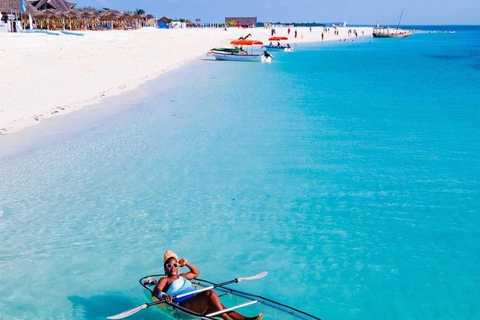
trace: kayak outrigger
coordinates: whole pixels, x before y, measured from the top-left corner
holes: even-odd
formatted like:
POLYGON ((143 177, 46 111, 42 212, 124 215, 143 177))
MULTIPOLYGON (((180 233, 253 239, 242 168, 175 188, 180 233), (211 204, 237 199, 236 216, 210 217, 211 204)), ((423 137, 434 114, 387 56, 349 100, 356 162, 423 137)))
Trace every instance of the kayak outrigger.
POLYGON ((247 280, 253 280, 262 278, 266 276, 268 272, 264 272, 250 277, 238 278, 218 284, 197 278, 191 281, 196 291, 178 295, 171 303, 153 296, 153 288, 157 282, 164 274, 149 275, 141 278, 139 282, 143 288, 148 299, 153 301, 113 316, 107 317, 109 319, 122 319, 127 317, 152 306, 158 306, 160 310, 173 319, 214 319, 220 314, 241 308, 244 313, 258 314, 263 313, 263 319, 270 320, 274 320, 278 319, 285 320, 293 319, 314 320, 321 320, 320 318, 292 307, 261 296, 247 293, 225 287, 227 285, 247 280), (221 301, 227 309, 204 315, 199 314, 183 307, 176 302, 176 299, 208 290, 214 290, 217 294, 221 301))

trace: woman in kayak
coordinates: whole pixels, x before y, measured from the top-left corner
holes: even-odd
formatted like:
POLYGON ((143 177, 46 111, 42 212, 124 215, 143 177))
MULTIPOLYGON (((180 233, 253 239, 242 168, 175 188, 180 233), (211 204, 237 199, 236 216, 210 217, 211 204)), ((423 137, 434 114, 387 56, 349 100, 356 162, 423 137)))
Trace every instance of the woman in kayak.
MULTIPOLYGON (((164 299, 168 302, 172 302, 174 296, 190 292, 195 291, 190 281, 199 276, 200 272, 197 267, 191 264, 185 259, 178 260, 178 256, 170 250, 164 253, 164 267, 166 276, 160 279, 154 288, 153 295, 160 299, 164 299), (179 268, 184 266, 189 267, 189 272, 183 273, 179 273, 179 268)), ((203 315, 214 312, 227 309, 220 301, 216 293, 212 290, 208 290, 177 299, 176 300, 181 306, 188 309, 203 315)), ((234 311, 219 314, 224 320, 261 320, 262 314, 255 317, 246 317, 239 313, 234 311)))

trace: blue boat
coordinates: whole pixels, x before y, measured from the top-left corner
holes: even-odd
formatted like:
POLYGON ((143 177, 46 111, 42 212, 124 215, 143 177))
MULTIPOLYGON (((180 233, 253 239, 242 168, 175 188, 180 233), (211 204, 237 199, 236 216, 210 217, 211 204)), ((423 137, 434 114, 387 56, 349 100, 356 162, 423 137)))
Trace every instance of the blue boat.
POLYGON ((271 50, 282 50, 285 52, 291 52, 294 50, 293 49, 288 43, 286 44, 281 43, 281 41, 284 41, 289 39, 286 37, 272 37, 268 39, 270 42, 269 44, 264 47, 271 50), (273 43, 276 42, 276 44, 273 43))

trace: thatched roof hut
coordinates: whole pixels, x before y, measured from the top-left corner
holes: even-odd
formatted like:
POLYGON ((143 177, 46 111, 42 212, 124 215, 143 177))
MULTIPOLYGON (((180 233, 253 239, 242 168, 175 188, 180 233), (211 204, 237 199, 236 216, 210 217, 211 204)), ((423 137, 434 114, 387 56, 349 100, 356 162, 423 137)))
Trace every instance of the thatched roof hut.
POLYGON ((99 16, 100 19, 114 19, 118 18, 122 16, 122 13, 116 10, 104 10, 106 11, 102 11, 99 16))
MULTIPOLYGON (((0 0, 0 13, 11 14, 9 13, 13 13, 16 11, 19 15, 21 11, 20 3, 20 0, 0 0)), ((25 0, 26 8, 26 13, 34 15, 38 14, 38 10, 29 2, 25 0)))
POLYGON ((35 1, 31 1, 32 5, 38 10, 53 9, 57 11, 67 11, 73 9, 76 5, 76 3, 71 3, 64 0, 33 0, 35 1))
POLYGON ((164 16, 163 17, 157 20, 157 22, 170 23, 172 20, 164 16))
MULTIPOLYGON (((116 10, 105 10, 100 12, 94 9, 93 10, 85 8, 79 10, 75 9, 76 3, 60 0, 0 0, 0 18, 6 21, 6 15, 16 11, 23 24, 24 29, 29 23, 35 28, 54 30, 59 29, 67 29, 74 30, 83 29, 87 30, 126 29, 131 29, 145 26, 152 17, 151 15, 133 13, 129 12, 120 12, 116 10), (20 16, 21 10, 21 1, 26 5, 26 14, 20 16), (28 13, 32 15, 34 19, 29 21, 28 13)), ((150 24, 154 24, 153 20, 150 24)))

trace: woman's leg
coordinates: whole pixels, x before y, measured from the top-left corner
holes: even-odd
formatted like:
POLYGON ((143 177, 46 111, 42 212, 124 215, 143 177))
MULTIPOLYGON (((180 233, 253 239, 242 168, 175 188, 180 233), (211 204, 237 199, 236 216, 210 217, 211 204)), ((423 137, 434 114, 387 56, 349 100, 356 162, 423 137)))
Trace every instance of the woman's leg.
MULTIPOLYGON (((204 315, 210 313, 226 309, 226 308, 220 301, 217 295, 214 291, 210 290, 198 294, 193 297, 186 300, 181 303, 183 307, 204 315)), ((259 320, 263 317, 261 315, 254 317, 246 317, 239 313, 232 310, 231 312, 219 314, 223 319, 228 320, 259 320)))
MULTIPOLYGON (((180 303, 180 305, 188 309, 203 315, 225 309, 225 306, 222 305, 218 297, 214 291, 210 290, 208 291, 202 292, 180 303)), ((225 320, 231 320, 227 313, 223 313, 219 315, 225 320)))
POLYGON ((257 315, 259 316, 251 317, 246 317, 239 313, 234 311, 233 311, 226 313, 234 320, 261 320, 263 316, 262 314, 257 315))

